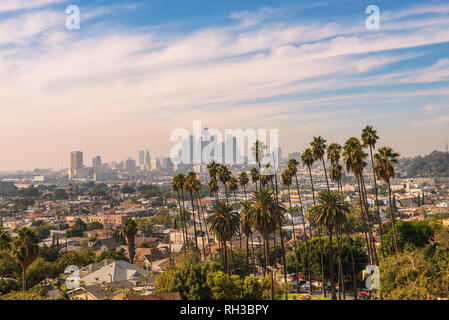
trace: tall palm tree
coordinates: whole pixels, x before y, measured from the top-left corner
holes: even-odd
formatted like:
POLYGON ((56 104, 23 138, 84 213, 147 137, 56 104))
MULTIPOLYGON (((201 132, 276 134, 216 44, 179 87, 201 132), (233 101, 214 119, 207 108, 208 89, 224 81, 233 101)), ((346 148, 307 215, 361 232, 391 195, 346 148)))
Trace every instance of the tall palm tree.
POLYGON ((363 151, 363 147, 360 142, 356 137, 350 137, 345 143, 343 150, 343 157, 347 172, 352 171, 358 183, 359 198, 360 204, 362 223, 364 227, 365 237, 370 258, 372 264, 377 264, 377 258, 374 239, 371 226, 368 209, 366 203, 366 197, 363 191, 363 170, 366 165, 367 154, 363 151), (367 223, 368 228, 365 227, 367 223))
MULTIPOLYGON (((200 202, 200 197, 199 193, 201 188, 201 184, 199 180, 195 174, 195 178, 192 184, 192 188, 193 194, 196 200, 197 210, 197 214, 199 222, 200 231, 202 242, 202 246, 203 256, 206 257, 205 244, 203 231, 202 226, 202 221, 200 207, 201 203, 200 202)), ((202 205, 201 208, 202 210, 202 205)))
MULTIPOLYGON (((246 242, 246 267, 247 273, 249 276, 249 238, 251 234, 251 226, 250 222, 248 218, 249 214, 248 209, 250 207, 250 203, 247 201, 243 201, 242 204, 243 209, 240 216, 240 227, 241 233, 245 234, 246 242)), ((255 270, 253 270, 254 272, 255 274, 255 270)))
POLYGON ((12 240, 9 234, 5 229, 4 227, 0 226, 0 251, 6 250, 10 249, 12 240))
POLYGON ((385 257, 383 241, 383 235, 382 224, 380 214, 378 195, 378 190, 376 176, 375 171, 375 167, 373 155, 373 150, 375 150, 375 146, 379 138, 377 135, 377 131, 374 129, 372 125, 368 125, 363 129, 361 138, 364 148, 369 148, 373 174, 374 185, 376 201, 376 209, 379 227, 382 254, 384 258, 385 257))
POLYGON ((255 185, 255 190, 259 189, 257 184, 260 178, 260 174, 259 170, 255 167, 252 167, 250 171, 250 175, 252 183, 256 184, 255 185))
POLYGON ((183 237, 183 241, 185 246, 187 245, 186 240, 187 240, 185 236, 184 221, 183 214, 184 216, 183 208, 181 207, 180 190, 183 186, 182 180, 180 174, 178 174, 173 177, 171 182, 172 188, 173 190, 177 192, 177 198, 179 210, 180 219, 181 223, 181 228, 183 237))
MULTIPOLYGON (((267 147, 266 146, 264 143, 258 140, 256 140, 256 141, 252 148, 253 155, 258 166, 259 173, 261 173, 261 161, 263 156, 265 152, 267 147)), ((262 186, 260 184, 259 186, 259 190, 261 190, 262 186)))
POLYGON ((218 191, 219 189, 218 184, 216 178, 211 178, 208 183, 209 189, 211 193, 215 194, 216 200, 217 204, 218 202, 218 191))
POLYGON ((391 187, 390 183, 390 179, 395 177, 394 165, 397 164, 400 154, 395 152, 389 147, 381 147, 378 151, 374 156, 376 161, 375 170, 376 176, 380 179, 384 180, 387 184, 389 193, 390 214, 390 218, 392 226, 394 240, 394 244, 396 252, 398 252, 397 238, 395 226, 395 222, 393 206, 391 187))
MULTIPOLYGON (((299 187, 298 179, 297 174, 297 167, 300 163, 295 158, 291 158, 288 162, 287 170, 290 176, 295 178, 297 191, 299 200, 300 208, 300 212, 302 221, 303 231, 303 240, 306 245, 306 255, 308 275, 309 283, 312 283, 312 278, 310 264, 310 249, 308 241, 308 238, 305 225, 304 208, 302 201, 301 193, 299 187)), ((309 293, 312 294, 312 286, 309 286, 309 293)), ((310 238, 312 237, 310 229, 310 238)))
POLYGON ((292 183, 292 177, 288 169, 287 169, 282 172, 281 177, 281 181, 284 186, 287 186, 288 191, 289 209, 291 217, 291 221, 293 236, 294 243, 295 261, 295 276, 297 282, 299 279, 298 265, 297 248, 297 242, 295 229, 294 225, 292 208, 291 199, 290 187, 292 183))
MULTIPOLYGON (((223 202, 218 202, 212 209, 210 214, 207 219, 207 224, 209 227, 209 231, 215 234, 217 238, 221 245, 223 251, 224 267, 224 271, 231 275, 231 270, 229 267, 229 262, 227 250, 227 242, 232 240, 233 235, 236 233, 239 228, 240 220, 239 214, 232 210, 232 206, 223 202)), ((231 254, 232 256, 232 249, 231 254)))
MULTIPOLYGON (((340 293, 341 295, 341 287, 344 291, 344 282, 342 258, 341 239, 341 227, 340 225, 335 228, 337 240, 338 248, 338 255, 339 263, 338 267, 339 283, 339 298, 341 298, 340 293)), ((338 191, 343 200, 343 195, 341 189, 341 181, 343 172, 343 168, 338 162, 338 160, 331 161, 333 162, 329 170, 329 176, 332 181, 337 183, 338 187, 338 191)), ((339 159, 338 155, 335 159, 339 159)))
POLYGON ((275 232, 277 225, 282 223, 284 220, 284 215, 285 209, 282 205, 277 203, 272 190, 265 189, 263 190, 254 192, 250 200, 251 204, 249 219, 251 223, 262 236, 264 240, 265 256, 264 277, 266 273, 266 269, 270 264, 269 245, 268 238, 271 233, 275 232), (281 215, 278 214, 280 211, 281 215))
POLYGON ((135 253, 135 234, 136 236, 138 230, 136 222, 132 219, 131 218, 127 218, 123 224, 121 230, 126 239, 130 261, 133 265, 135 253))
POLYGON ((16 260, 22 268, 22 291, 25 292, 26 290, 26 272, 30 264, 37 258, 39 249, 38 244, 39 240, 36 232, 31 229, 27 227, 23 227, 17 231, 18 236, 13 239, 13 249, 12 253, 16 260))
MULTIPOLYGON (((315 196, 313 180, 311 170, 313 164, 315 160, 314 159, 313 153, 312 149, 308 148, 306 149, 305 149, 301 155, 301 161, 303 165, 303 166, 307 166, 309 173, 309 175, 311 186, 313 202, 314 206, 316 204, 315 200, 315 196)), ((321 270, 322 276, 323 292, 323 296, 326 296, 326 290, 324 290, 325 281, 324 266, 324 258, 323 247, 321 237, 321 233, 320 226, 317 227, 320 250, 320 254, 321 270)), ((310 225, 312 225, 312 221, 310 221, 310 225)), ((312 238, 312 233, 311 236, 312 238)))
MULTIPOLYGON (((233 206, 236 207, 238 206, 236 195, 236 191, 238 190, 238 179, 235 177, 232 176, 229 178, 228 185, 230 192, 232 192, 234 196, 234 202, 233 206)), ((240 249, 242 250, 242 239, 240 230, 240 228, 238 232, 239 234, 240 249)))
POLYGON ((247 186, 249 182, 249 178, 247 173, 245 172, 241 172, 238 177, 238 181, 240 185, 241 186, 242 186, 244 190, 245 200, 247 200, 246 184, 247 186))
POLYGON ((227 184, 229 180, 231 177, 231 173, 228 167, 224 165, 220 165, 218 168, 217 173, 218 180, 223 184, 225 189, 226 202, 228 205, 228 199, 227 184))
POLYGON ((342 147, 340 144, 336 143, 331 143, 327 148, 327 157, 331 162, 331 164, 338 163, 341 157, 341 153, 342 147))
POLYGON ((338 191, 333 191, 331 192, 320 192, 318 195, 318 203, 310 211, 310 217, 315 223, 324 227, 328 230, 330 246, 329 247, 329 271, 331 286, 331 299, 336 300, 335 287, 334 267, 333 254, 333 247, 332 243, 333 239, 333 229, 339 222, 344 220, 345 216, 345 213, 349 212, 349 209, 344 202, 338 191))
MULTIPOLYGON (((207 167, 210 178, 209 187, 211 186, 210 183, 214 184, 213 183, 212 180, 214 180, 216 184, 217 180, 218 164, 214 161, 216 160, 211 160, 207 167)), ((217 203, 218 201, 218 185, 217 188, 216 188, 211 188, 211 190, 215 195, 217 203), (215 190, 213 191, 212 190, 213 189, 215 190)))
POLYGON ((196 174, 192 171, 188 172, 188 173, 184 182, 184 189, 189 192, 190 196, 192 210, 192 214, 194 229, 194 239, 196 248, 198 249, 197 231, 196 224, 195 210, 193 192, 194 194, 196 179, 196 174))
POLYGON ((328 179, 326 169, 324 158, 324 156, 326 149, 326 140, 320 136, 316 137, 314 137, 312 142, 310 144, 312 148, 312 154, 315 161, 317 161, 321 160, 322 162, 323 167, 327 186, 328 191, 330 191, 328 179))

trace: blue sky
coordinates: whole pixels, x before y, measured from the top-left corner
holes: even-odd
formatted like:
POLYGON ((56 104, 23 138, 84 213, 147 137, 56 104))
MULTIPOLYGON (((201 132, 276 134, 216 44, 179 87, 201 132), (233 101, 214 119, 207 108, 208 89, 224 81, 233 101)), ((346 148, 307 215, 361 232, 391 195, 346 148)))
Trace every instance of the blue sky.
POLYGON ((365 124, 373 124, 381 137, 380 145, 389 145, 405 156, 423 154, 443 147, 449 128, 449 3, 445 1, 204 1, 146 0, 122 1, 112 0, 1 0, 0 7, 0 147, 8 157, 0 158, 0 171, 23 168, 67 166, 69 151, 81 149, 88 160, 98 153, 107 161, 136 157, 139 149, 149 149, 153 156, 166 156, 174 143, 169 141, 170 131, 179 128, 192 129, 192 121, 201 120, 204 126, 216 128, 277 128, 283 153, 303 150, 315 135, 321 134, 330 142, 344 142, 349 136, 358 136, 365 124), (81 30, 65 29, 65 8, 70 5, 78 5, 81 12, 81 30), (380 9, 380 30, 367 30, 365 7, 376 4, 380 9))

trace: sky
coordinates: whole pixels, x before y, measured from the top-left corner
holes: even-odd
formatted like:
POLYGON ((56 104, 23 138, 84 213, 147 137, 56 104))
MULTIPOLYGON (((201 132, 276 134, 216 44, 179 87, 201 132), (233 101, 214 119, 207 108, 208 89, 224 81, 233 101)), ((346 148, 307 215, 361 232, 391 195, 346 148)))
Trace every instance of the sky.
POLYGON ((1 0, 0 8, 0 171, 23 169, 68 167, 70 150, 82 150, 87 166, 94 155, 101 155, 104 162, 123 160, 130 156, 137 160, 139 150, 150 150, 151 156, 167 156, 174 143, 169 138, 172 131, 181 127, 192 132, 192 121, 199 120, 206 127, 222 130, 229 128, 277 129, 284 157, 288 152, 302 151, 317 134, 329 141, 342 143, 351 136, 359 137, 363 127, 372 123, 380 136, 378 146, 389 145, 403 156, 413 156, 443 149, 449 131, 449 3, 445 1, 370 1, 352 0, 339 1, 228 0, 224 1, 198 0, 129 0, 1 0), (76 5, 80 10, 80 30, 66 29, 66 7, 76 5), (380 30, 366 28, 367 5, 376 5, 380 10, 380 30))

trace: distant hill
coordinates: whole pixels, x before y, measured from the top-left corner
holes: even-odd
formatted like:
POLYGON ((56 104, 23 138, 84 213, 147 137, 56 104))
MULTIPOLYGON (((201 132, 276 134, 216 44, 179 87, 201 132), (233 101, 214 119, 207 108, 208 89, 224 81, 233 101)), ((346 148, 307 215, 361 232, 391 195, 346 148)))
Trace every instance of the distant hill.
POLYGON ((419 156, 412 158, 400 159, 399 164, 402 173, 408 177, 449 177, 449 152, 434 151, 427 155, 423 156, 419 156))

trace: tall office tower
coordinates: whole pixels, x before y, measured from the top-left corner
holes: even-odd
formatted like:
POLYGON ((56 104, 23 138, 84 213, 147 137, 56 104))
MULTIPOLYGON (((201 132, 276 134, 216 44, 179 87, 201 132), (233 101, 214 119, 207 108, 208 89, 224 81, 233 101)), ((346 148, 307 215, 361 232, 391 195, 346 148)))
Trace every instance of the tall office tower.
POLYGON ((187 164, 193 164, 195 153, 194 155, 195 145, 195 137, 191 134, 188 138, 182 141, 182 163, 187 164))
POLYGON ((151 161, 150 154, 148 150, 146 150, 144 161, 144 165, 146 169, 150 169, 151 167, 151 161))
POLYGON ((70 157, 70 168, 72 169, 76 169, 83 168, 83 152, 79 151, 72 151, 70 157))
POLYGON ((274 152, 276 165, 278 165, 282 158, 282 152, 281 147, 277 147, 279 148, 274 149, 274 152))
POLYGON ((145 162, 145 151, 141 150, 139 152, 139 164, 140 166, 144 166, 145 162))
POLYGON ((237 140, 235 136, 231 135, 228 134, 225 139, 225 153, 226 157, 225 158, 226 164, 236 164, 237 156, 237 140))
POLYGON ((136 167, 136 161, 134 159, 130 158, 128 158, 125 162, 125 169, 130 172, 131 172, 135 171, 136 167))
POLYGON ((166 171, 168 173, 172 173, 174 168, 173 164, 171 160, 171 159, 166 157, 161 159, 160 163, 162 170, 166 171))
POLYGON ((161 170, 161 163, 159 158, 158 158, 151 160, 151 170, 155 171, 156 170, 161 170))
POLYGON ((92 161, 92 166, 93 168, 100 167, 102 164, 101 156, 97 156, 93 158, 92 161))

